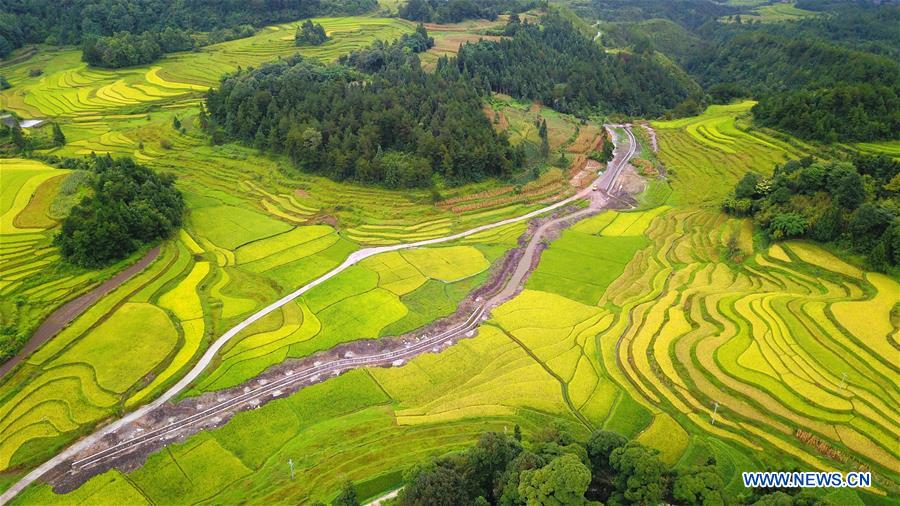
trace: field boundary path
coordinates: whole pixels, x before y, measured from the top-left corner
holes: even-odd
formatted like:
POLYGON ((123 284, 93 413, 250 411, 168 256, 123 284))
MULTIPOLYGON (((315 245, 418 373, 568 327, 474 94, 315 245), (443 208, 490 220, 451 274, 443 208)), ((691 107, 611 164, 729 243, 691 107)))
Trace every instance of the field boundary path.
MULTIPOLYGON (((106 436, 147 415, 182 392, 196 380, 213 360, 220 349, 240 332, 260 319, 366 258, 383 253, 454 241, 488 230, 528 220, 561 208, 580 199, 589 199, 590 207, 553 221, 568 220, 598 211, 603 208, 623 168, 636 152, 636 141, 628 125, 605 125, 616 145, 614 156, 607 168, 595 181, 596 191, 590 186, 565 199, 528 213, 443 237, 409 243, 362 249, 351 254, 342 264, 259 311, 233 327, 213 342, 195 366, 174 385, 156 399, 74 443, 23 477, 0 495, 0 505, 7 503, 26 487, 53 469, 100 442, 106 436), (614 126, 623 128, 628 138, 627 147, 623 146, 613 130, 614 126)), ((390 357, 377 357, 378 361, 402 359, 433 347, 438 343, 468 332, 477 327, 489 305, 510 290, 516 291, 514 281, 523 279, 529 270, 523 258, 504 290, 474 311, 464 325, 428 339, 413 349, 403 350, 390 357)), ((315 371, 304 371, 302 375, 309 375, 307 379, 344 368, 367 365, 373 361, 373 357, 343 358, 317 367, 315 371)), ((533 257, 538 241, 531 241, 528 246, 533 257)), ((301 381, 299 372, 297 377, 289 377, 284 380, 291 383, 301 381)), ((191 416, 197 417, 210 414, 213 407, 191 416)), ((131 444, 142 444, 147 433, 131 444)), ((77 462, 87 465, 93 456, 77 462)), ((248 399, 225 401, 240 404, 248 399)), ((183 419, 175 423, 197 423, 183 419)), ((271 388, 271 383, 262 388, 271 388)))
POLYGON ((89 291, 64 304, 52 312, 31 335, 23 348, 14 356, 0 366, 0 378, 3 377, 42 345, 57 334, 76 318, 82 314, 96 302, 150 265, 158 256, 161 249, 159 245, 148 251, 141 259, 89 291))

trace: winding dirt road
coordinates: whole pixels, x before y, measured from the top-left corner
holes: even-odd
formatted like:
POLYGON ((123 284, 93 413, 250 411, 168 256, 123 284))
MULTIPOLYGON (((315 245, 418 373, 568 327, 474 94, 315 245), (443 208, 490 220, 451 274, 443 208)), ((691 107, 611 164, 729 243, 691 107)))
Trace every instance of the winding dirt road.
MULTIPOLYGON (((474 331, 493 306, 514 294, 528 273, 543 235, 552 225, 565 220, 575 220, 588 214, 599 212, 607 203, 620 172, 636 151, 636 142, 629 125, 624 125, 629 142, 624 149, 616 135, 611 135, 616 145, 615 155, 608 167, 595 181, 596 191, 590 186, 563 200, 523 215, 503 220, 444 237, 410 243, 363 249, 352 253, 341 265, 266 307, 230 329, 211 345, 193 368, 178 382, 154 401, 97 430, 73 444, 25 476, 0 495, 0 504, 5 504, 27 486, 61 464, 71 460, 73 470, 84 469, 115 457, 149 441, 159 440, 187 425, 193 425, 250 400, 268 395, 289 384, 305 381, 311 378, 352 368, 406 359, 474 331), (528 220, 561 208, 580 199, 589 199, 590 205, 586 208, 545 223, 540 227, 527 246, 525 254, 504 289, 476 308, 463 324, 404 349, 383 354, 341 359, 316 365, 277 382, 270 383, 171 423, 161 428, 124 441, 116 445, 85 457, 78 457, 106 436, 138 420, 184 391, 208 366, 221 348, 239 333, 253 323, 366 258, 382 253, 449 242, 506 225, 528 220)), ((614 126, 606 125, 611 133, 614 126)))

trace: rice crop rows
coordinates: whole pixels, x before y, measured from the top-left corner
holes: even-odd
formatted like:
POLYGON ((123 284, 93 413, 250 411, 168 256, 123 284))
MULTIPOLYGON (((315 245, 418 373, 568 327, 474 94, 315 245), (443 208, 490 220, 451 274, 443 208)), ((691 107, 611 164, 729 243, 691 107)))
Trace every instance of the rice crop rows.
POLYGON ((761 131, 737 127, 745 118, 754 102, 746 101, 729 105, 711 105, 702 115, 670 121, 658 121, 651 123, 657 134, 660 146, 659 158, 665 165, 675 191, 669 202, 680 204, 718 204, 741 176, 750 169, 763 174, 770 174, 776 165, 790 158, 799 158, 813 150, 798 142, 790 144, 761 131))

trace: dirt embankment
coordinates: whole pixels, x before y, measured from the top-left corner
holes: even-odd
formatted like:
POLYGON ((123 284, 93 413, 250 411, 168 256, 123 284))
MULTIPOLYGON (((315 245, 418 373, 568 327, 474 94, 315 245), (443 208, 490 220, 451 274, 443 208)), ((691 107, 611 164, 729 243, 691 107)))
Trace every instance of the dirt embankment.
POLYGON ((655 130, 646 122, 639 123, 642 128, 646 131, 649 137, 651 145, 652 151, 657 154, 659 150, 657 138, 655 130))

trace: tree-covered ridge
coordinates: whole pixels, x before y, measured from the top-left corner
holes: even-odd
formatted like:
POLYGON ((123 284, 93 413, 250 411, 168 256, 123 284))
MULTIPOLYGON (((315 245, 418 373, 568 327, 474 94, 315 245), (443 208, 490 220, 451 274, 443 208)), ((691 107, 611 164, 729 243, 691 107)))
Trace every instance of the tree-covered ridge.
POLYGON ((757 95, 795 89, 799 87, 815 88, 832 86, 837 83, 857 84, 862 83, 879 84, 896 87, 900 84, 900 65, 890 58, 846 49, 820 40, 791 38, 772 34, 763 29, 746 31, 721 28, 716 43, 699 52, 686 66, 687 70, 697 75, 703 85, 712 85, 727 82, 736 84, 757 95))
MULTIPOLYGON (((116 36, 117 41, 102 41, 102 45, 115 45, 124 41, 125 37, 115 35, 124 32, 138 37, 146 32, 158 37, 168 29, 183 31, 193 34, 197 32, 211 32, 207 42, 215 42, 235 37, 250 27, 260 27, 271 24, 324 15, 343 15, 364 13, 376 7, 376 0, 97 0, 74 0, 61 2, 53 0, 5 0, 0 6, 0 58, 5 57, 12 50, 28 43, 78 44, 87 39, 101 39, 116 36)), ((130 51, 151 54, 139 45, 132 45, 130 51)))
POLYGON ((776 23, 765 25, 765 29, 770 33, 783 36, 806 39, 820 39, 847 48, 897 58, 900 54, 900 5, 887 3, 880 5, 861 3, 842 3, 820 16, 805 18, 788 23, 776 23))
POLYGON ((499 14, 523 12, 544 3, 538 0, 408 0, 399 10, 399 17, 413 21, 423 22, 454 23, 469 19, 482 19, 495 20, 499 14))
POLYGON ((420 22, 413 33, 405 34, 395 41, 390 43, 376 40, 370 47, 354 51, 347 55, 343 55, 338 59, 341 64, 349 66, 366 73, 374 73, 379 71, 391 61, 404 58, 399 54, 408 51, 415 53, 422 53, 433 47, 435 43, 433 37, 429 36, 426 28, 420 22))
POLYGON ((673 21, 686 28, 693 30, 717 18, 741 12, 741 8, 710 0, 570 0, 570 4, 575 11, 588 18, 597 18, 601 20, 623 22, 636 22, 654 19, 667 19, 673 21))
POLYGON ((455 64, 463 72, 471 76, 479 87, 525 99, 538 100, 560 111, 583 115, 602 112, 620 112, 633 115, 654 116, 674 107, 689 97, 693 90, 681 79, 676 78, 668 68, 651 58, 636 54, 610 55, 559 14, 552 12, 543 18, 540 25, 512 21, 506 31, 514 36, 498 41, 481 41, 461 46, 455 64))
POLYGON ((892 3, 864 2, 814 2, 819 15, 786 22, 740 22, 735 12, 746 12, 754 6, 705 5, 706 0, 684 0, 680 2, 664 2, 660 0, 639 0, 635 2, 576 0, 575 7, 616 22, 599 24, 600 41, 605 46, 646 54, 658 51, 673 59, 702 85, 707 95, 705 102, 725 103, 738 97, 753 97, 761 103, 754 111, 757 124, 785 131, 805 139, 828 142, 881 140, 896 138, 900 89, 900 66, 896 58, 900 51, 900 7, 892 3), (733 13, 725 18, 734 22, 723 22, 722 17, 729 10, 733 13), (674 7, 682 3, 685 8, 680 10, 674 7))
MULTIPOLYGON (((112 36, 102 37, 89 36, 84 38, 82 45, 82 59, 90 65, 109 68, 118 68, 145 64, 153 62, 164 54, 170 52, 191 50, 197 45, 189 32, 168 27, 162 33, 155 33, 146 31, 139 35, 135 35, 130 32, 118 32, 112 36)), ((253 34, 252 28, 248 27, 248 32, 237 32, 247 35, 253 34)))
POLYGON ((142 246, 170 236, 181 225, 184 208, 182 196, 174 186, 175 177, 170 174, 158 174, 128 158, 113 159, 107 155, 74 162, 69 159, 67 166, 92 171, 92 176, 89 183, 91 194, 72 208, 55 239, 64 258, 73 263, 85 267, 99 267, 126 257, 142 246))
POLYGON ((723 203, 724 211, 740 216, 752 216, 768 237, 774 240, 802 237, 822 242, 832 242, 866 256, 870 267, 881 272, 900 264, 900 162, 884 157, 860 157, 851 162, 815 162, 809 158, 789 162, 776 168, 773 177, 767 179, 755 173, 748 173, 736 186, 733 193, 723 203))
POLYGON ((860 84, 839 84, 835 87, 793 91, 763 96, 752 110, 756 121, 763 125, 791 133, 799 137, 827 142, 863 141, 896 138, 900 129, 900 99, 897 87, 864 83, 860 84))
POLYGON ((298 56, 223 77, 219 89, 210 91, 207 97, 208 129, 245 143, 288 155, 298 168, 337 179, 380 184, 393 188, 429 186, 436 175, 451 184, 509 174, 521 158, 503 136, 496 134, 483 113, 479 91, 453 66, 446 66, 432 75, 423 71, 416 54, 409 49, 409 45, 419 45, 421 37, 429 41, 423 27, 420 37, 408 37, 390 45, 381 44, 345 59, 348 65, 375 70, 371 76, 345 65, 326 65, 298 56))
POLYGON ((895 138, 900 119, 897 105, 900 89, 900 65, 893 58, 847 49, 822 40, 793 38, 772 34, 765 30, 737 31, 725 30, 719 42, 701 53, 687 64, 687 69, 708 86, 727 84, 759 98, 760 103, 754 110, 758 122, 762 125, 784 130, 803 138, 831 142, 840 140, 857 141, 895 138))

